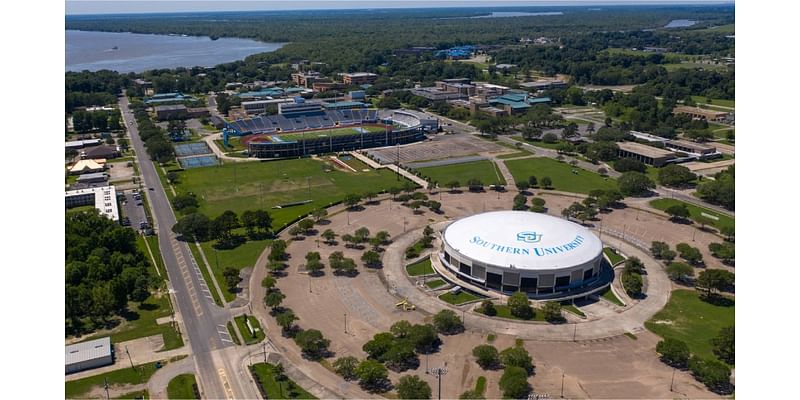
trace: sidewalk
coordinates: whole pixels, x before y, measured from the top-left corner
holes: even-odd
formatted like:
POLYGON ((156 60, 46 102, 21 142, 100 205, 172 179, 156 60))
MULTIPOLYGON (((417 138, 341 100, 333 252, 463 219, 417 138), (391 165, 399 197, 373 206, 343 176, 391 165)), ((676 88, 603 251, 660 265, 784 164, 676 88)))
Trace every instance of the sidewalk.
POLYGON ((366 156, 358 152, 354 151, 349 153, 350 154, 371 167, 375 169, 387 168, 397 173, 399 169, 399 174, 409 179, 419 185, 424 189, 428 189, 428 182, 421 178, 409 172, 404 169, 392 164, 382 165, 378 163, 366 156))

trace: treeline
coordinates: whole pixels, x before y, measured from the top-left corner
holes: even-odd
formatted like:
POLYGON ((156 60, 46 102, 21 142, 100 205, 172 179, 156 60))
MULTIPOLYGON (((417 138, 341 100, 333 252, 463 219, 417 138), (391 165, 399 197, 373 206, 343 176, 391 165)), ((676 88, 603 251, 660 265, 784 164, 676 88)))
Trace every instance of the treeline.
POLYGON ((146 105, 140 101, 131 101, 130 105, 130 109, 134 112, 134 116, 137 122, 140 137, 144 143, 147 152, 151 159, 160 163, 166 162, 174 158, 174 150, 172 145, 166 135, 166 131, 153 123, 148 114, 146 105))
POLYGON ((145 255, 136 247, 135 232, 118 224, 94 211, 67 215, 65 232, 66 246, 65 276, 66 334, 78 334, 105 326, 112 316, 121 315, 126 311, 129 301, 144 302, 150 295, 150 288, 157 284, 157 280, 148 273, 149 262, 145 255))
POLYGON ((73 122, 74 130, 79 133, 87 132, 93 130, 101 130, 99 131, 111 130, 115 131, 121 129, 120 119, 121 117, 119 110, 116 109, 112 111, 95 111, 91 112, 83 111, 75 111, 73 114, 73 122))
POLYGON ((128 86, 130 82, 129 76, 120 74, 114 71, 102 70, 94 72, 85 71, 81 72, 67 72, 65 75, 65 90, 66 112, 71 113, 76 107, 102 106, 108 104, 115 103, 120 92, 121 88, 128 86))
POLYGON ((732 165, 724 171, 715 174, 714 180, 700 184, 697 189, 697 193, 702 199, 714 204, 718 204, 728 209, 735 210, 735 166, 732 165))

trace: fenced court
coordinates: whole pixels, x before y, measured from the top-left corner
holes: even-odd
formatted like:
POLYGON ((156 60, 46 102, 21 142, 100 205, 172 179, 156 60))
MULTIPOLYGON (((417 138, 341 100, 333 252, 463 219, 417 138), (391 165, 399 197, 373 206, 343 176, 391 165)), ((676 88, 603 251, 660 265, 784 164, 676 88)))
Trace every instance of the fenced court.
POLYGON ((176 156, 181 157, 194 156, 198 155, 211 154, 212 152, 211 150, 205 142, 198 142, 200 143, 195 143, 175 144, 174 147, 176 156))
POLYGON ((182 168, 186 169, 193 168, 218 165, 219 163, 218 159, 213 155, 204 155, 200 156, 188 157, 181 158, 177 158, 182 168))

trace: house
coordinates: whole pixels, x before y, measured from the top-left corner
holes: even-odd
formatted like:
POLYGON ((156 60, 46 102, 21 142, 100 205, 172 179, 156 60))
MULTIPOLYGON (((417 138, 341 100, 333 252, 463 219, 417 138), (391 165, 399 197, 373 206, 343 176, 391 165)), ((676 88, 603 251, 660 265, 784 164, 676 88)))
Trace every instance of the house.
POLYGON ((116 158, 120 156, 120 152, 116 146, 102 145, 81 151, 81 159, 111 159, 116 158))
POLYGON ((99 159, 95 160, 91 159, 87 159, 85 160, 81 160, 76 163, 70 168, 69 173, 74 175, 77 174, 93 173, 102 172, 105 168, 105 159, 99 159))

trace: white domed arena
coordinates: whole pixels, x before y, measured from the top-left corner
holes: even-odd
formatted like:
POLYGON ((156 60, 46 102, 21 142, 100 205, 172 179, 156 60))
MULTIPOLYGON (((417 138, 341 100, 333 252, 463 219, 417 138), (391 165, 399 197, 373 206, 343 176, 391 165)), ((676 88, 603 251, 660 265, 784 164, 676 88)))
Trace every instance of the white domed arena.
POLYGON ((459 278, 486 289, 509 294, 520 291, 535 299, 565 299, 579 297, 607 286, 614 277, 603 256, 603 245, 599 238, 587 228, 563 219, 543 214, 525 211, 498 211, 478 214, 458 220, 446 227, 442 234, 442 246, 439 257, 443 265, 459 278))

